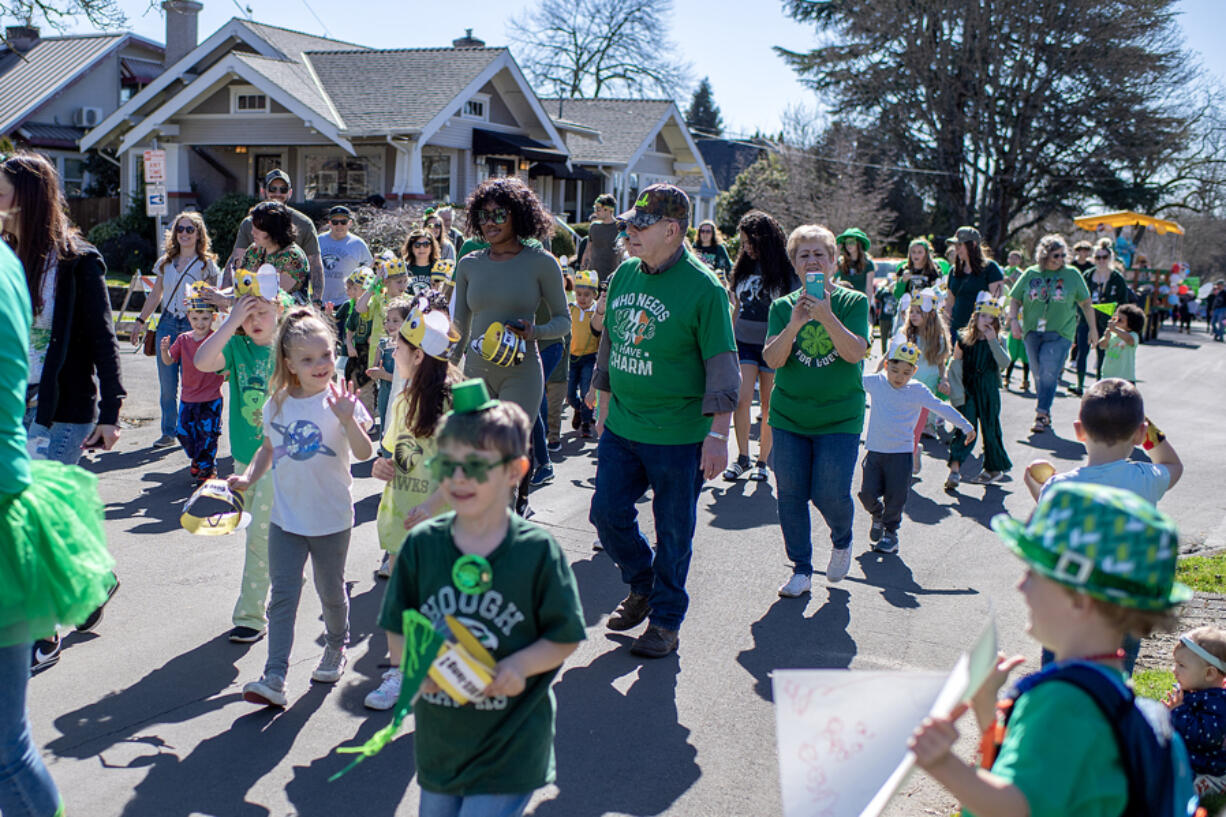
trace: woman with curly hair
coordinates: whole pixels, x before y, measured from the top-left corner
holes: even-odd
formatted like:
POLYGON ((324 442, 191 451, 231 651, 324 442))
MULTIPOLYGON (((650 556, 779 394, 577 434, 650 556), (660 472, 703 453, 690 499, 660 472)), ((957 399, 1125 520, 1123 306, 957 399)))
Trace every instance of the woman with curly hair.
POLYGON ((767 213, 752 209, 737 223, 740 248, 728 282, 735 302, 734 329, 741 372, 741 384, 738 404, 734 414, 734 429, 740 455, 723 473, 724 480, 735 481, 748 470, 750 480, 763 481, 768 479, 767 463, 772 445, 771 429, 766 420, 769 416, 771 391, 774 384, 774 369, 766 365, 762 357, 770 308, 773 301, 799 288, 800 283, 787 253, 787 239, 777 221, 767 213), (757 463, 750 467, 750 415, 755 385, 759 388, 762 420, 757 463))
POLYGON ((716 273, 717 277, 726 282, 727 277, 731 271, 733 265, 715 222, 711 220, 704 220, 698 225, 693 250, 700 260, 716 273))
POLYGON ((431 275, 434 264, 440 258, 438 241, 432 231, 424 227, 411 230, 401 249, 401 256, 405 261, 408 268, 409 280, 408 291, 414 295, 424 294, 430 291, 432 287, 431 275))
POLYGON ((1085 317, 1091 346, 1098 343, 1098 332, 1089 290, 1080 271, 1066 264, 1068 249, 1063 237, 1053 234, 1041 238, 1036 249, 1036 264, 1025 271, 1010 291, 1009 327, 1014 338, 1024 339, 1027 357, 1035 373, 1037 397, 1036 416, 1031 432, 1040 433, 1051 427, 1051 407, 1064 363, 1068 358, 1078 324, 1078 308, 1085 317))
POLYGON ((253 243, 245 251, 240 268, 253 271, 265 264, 271 264, 279 274, 280 287, 292 296, 296 302, 304 304, 308 302, 310 270, 308 258, 296 242, 296 232, 289 209, 283 203, 265 200, 251 209, 253 243))
MULTIPOLYGON (((159 349, 163 338, 176 339, 180 333, 191 331, 184 300, 192 283, 202 281, 214 286, 218 283, 219 275, 203 218, 199 212, 183 212, 177 216, 165 236, 163 254, 154 265, 157 278, 136 321, 136 328, 131 334, 133 346, 143 343, 147 320, 160 304, 162 312, 156 328, 156 342, 159 349)), ((178 399, 180 364, 165 365, 159 355, 158 366, 162 436, 153 444, 153 448, 165 448, 177 445, 178 399)))
MULTIPOLYGON (((473 191, 467 202, 468 233, 482 238, 489 246, 464 255, 456 266, 453 322, 461 337, 453 359, 465 355, 465 376, 484 379, 491 396, 518 404, 532 419, 540 416, 547 373, 543 369, 537 341, 564 337, 570 329, 570 318, 561 269, 555 257, 539 243, 549 237, 553 226, 552 218, 526 183, 512 177, 486 180, 473 191), (496 321, 525 341, 525 355, 521 361, 493 362, 482 356, 479 341, 496 321), (477 348, 469 348, 470 339, 477 341, 477 348)), ((517 510, 526 511, 527 478, 521 485, 517 510)), ((532 448, 537 459, 545 455, 540 446, 534 433, 532 448)))

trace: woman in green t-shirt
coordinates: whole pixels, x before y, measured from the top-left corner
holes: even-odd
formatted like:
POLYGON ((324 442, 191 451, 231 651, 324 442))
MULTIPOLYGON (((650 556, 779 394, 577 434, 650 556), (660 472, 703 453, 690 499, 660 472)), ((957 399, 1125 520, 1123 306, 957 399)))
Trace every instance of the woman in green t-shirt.
POLYGON ((693 251, 717 276, 723 283, 727 284, 727 279, 732 269, 732 262, 716 225, 713 220, 703 220, 697 228, 693 251))
POLYGON ((875 265, 872 258, 868 255, 870 240, 864 231, 858 228, 850 228, 838 236, 837 243, 843 254, 838 258, 837 273, 838 280, 847 282, 855 289, 863 293, 868 297, 875 293, 875 265))
POLYGON ((1098 340, 1097 323, 1094 319, 1090 296, 1083 276, 1076 268, 1065 264, 1068 248, 1063 237, 1053 234, 1041 238, 1036 249, 1036 265, 1026 270, 1010 290, 1010 330, 1014 338, 1024 339, 1027 357, 1035 373, 1037 397, 1036 416, 1032 432, 1039 433, 1051 427, 1050 411, 1063 366, 1069 355, 1076 330, 1078 308, 1085 315, 1090 327, 1090 344, 1096 344, 1098 340))
POLYGON ((776 372, 769 422, 774 434, 774 454, 780 522, 788 557, 793 563, 793 576, 778 590, 780 596, 795 597, 809 591, 813 570, 809 502, 816 506, 830 529, 833 548, 826 572, 828 582, 840 582, 850 569, 853 513, 851 486, 866 409, 861 367, 870 341, 868 298, 865 294, 833 283, 838 249, 833 233, 821 225, 804 225, 795 229, 787 241, 787 254, 803 287, 772 302, 763 357, 776 372), (809 295, 806 274, 824 274, 823 298, 809 295))
POLYGON ((407 292, 413 296, 428 294, 432 288, 432 271, 435 263, 440 257, 439 245, 436 238, 431 231, 425 228, 416 228, 410 232, 401 250, 401 257, 405 259, 409 278, 407 292))

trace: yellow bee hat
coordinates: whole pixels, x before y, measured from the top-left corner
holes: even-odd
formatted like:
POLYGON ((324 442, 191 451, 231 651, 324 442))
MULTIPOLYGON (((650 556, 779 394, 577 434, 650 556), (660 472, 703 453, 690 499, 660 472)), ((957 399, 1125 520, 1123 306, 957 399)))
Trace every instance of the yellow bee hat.
POLYGON ((440 310, 427 310, 427 303, 422 299, 417 302, 401 327, 400 334, 406 341, 423 350, 425 354, 440 360, 449 360, 460 340, 460 335, 453 327, 449 318, 445 312, 440 310))

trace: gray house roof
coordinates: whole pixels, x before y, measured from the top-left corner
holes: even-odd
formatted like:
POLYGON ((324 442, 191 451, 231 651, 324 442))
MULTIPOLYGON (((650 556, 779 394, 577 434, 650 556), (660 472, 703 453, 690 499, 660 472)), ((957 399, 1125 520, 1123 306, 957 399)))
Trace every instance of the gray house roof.
POLYGON ((345 127, 345 123, 320 87, 318 83, 305 63, 274 59, 252 54, 234 53, 236 58, 264 76, 278 87, 339 129, 345 127))
POLYGON ((0 47, 0 133, 5 133, 18 125, 50 96, 62 87, 74 80, 113 49, 121 45, 130 35, 124 34, 104 34, 99 35, 55 37, 42 39, 23 55, 18 55, 6 47, 0 47))
POLYGON ((576 123, 599 131, 602 140, 578 139, 569 141, 568 146, 574 162, 624 164, 633 157, 670 107, 675 104, 670 100, 609 99, 554 99, 540 100, 555 121, 576 123), (562 109, 559 115, 559 100, 562 109))
POLYGON ((494 60, 505 52, 506 48, 424 48, 399 50, 307 52, 305 58, 351 134, 380 133, 390 130, 419 130, 425 126, 494 60))
POLYGON ((270 45, 282 53, 287 59, 300 60, 304 52, 313 51, 369 50, 367 46, 317 36, 239 18, 232 18, 245 26, 270 45))

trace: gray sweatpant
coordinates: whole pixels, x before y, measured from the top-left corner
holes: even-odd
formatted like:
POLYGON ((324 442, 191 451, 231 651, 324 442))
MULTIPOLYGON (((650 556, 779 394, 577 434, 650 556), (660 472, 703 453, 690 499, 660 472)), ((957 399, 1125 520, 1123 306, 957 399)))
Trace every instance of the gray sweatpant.
POLYGON ((268 552, 271 593, 268 608, 268 654, 264 675, 275 674, 285 678, 294 637, 294 626, 304 578, 304 570, 308 555, 312 563, 315 587, 322 605, 326 646, 340 648, 346 644, 348 637, 349 600, 345 589, 344 574, 351 529, 322 536, 304 536, 286 532, 274 523, 269 525, 268 552))

